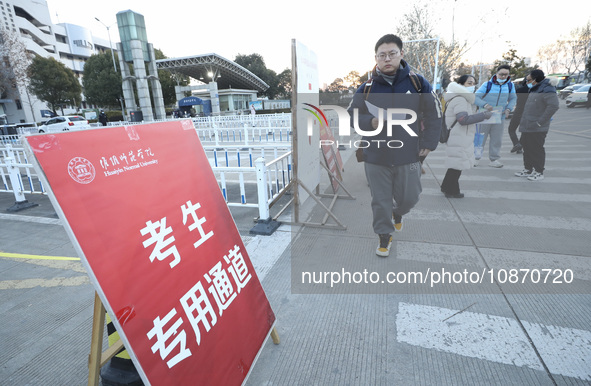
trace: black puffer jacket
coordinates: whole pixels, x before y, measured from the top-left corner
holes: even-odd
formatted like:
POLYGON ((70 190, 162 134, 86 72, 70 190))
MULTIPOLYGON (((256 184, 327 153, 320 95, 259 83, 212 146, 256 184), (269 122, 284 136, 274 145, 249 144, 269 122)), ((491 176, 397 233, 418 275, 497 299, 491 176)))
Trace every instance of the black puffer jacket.
MULTIPOLYGON (((439 141, 442 116, 440 102, 425 77, 419 76, 421 93, 414 87, 410 77, 410 66, 402 59, 395 77, 393 84, 389 84, 375 69, 370 80, 359 87, 348 109, 351 119, 351 126, 359 125, 360 130, 367 132, 375 131, 371 124, 373 116, 369 111, 366 102, 385 110, 389 108, 408 109, 416 113, 418 119, 408 127, 417 135, 412 136, 401 126, 395 124, 391 130, 393 135, 387 135, 386 122, 383 122, 382 132, 374 136, 363 135, 363 139, 371 145, 363 149, 365 162, 387 166, 408 164, 418 162, 420 149, 435 150, 439 141), (389 141, 399 141, 392 147, 388 146, 389 141), (424 130, 421 131, 420 123, 424 124, 424 130), (355 122, 355 116, 358 112, 358 122, 355 122), (399 144, 404 144, 399 147, 394 147, 399 144)), ((408 114, 408 116, 397 119, 409 119, 408 114)))
POLYGON ((559 108, 559 102, 555 87, 552 83, 550 79, 546 78, 531 88, 528 96, 520 123, 519 131, 523 133, 536 132, 548 132, 551 118, 559 108))

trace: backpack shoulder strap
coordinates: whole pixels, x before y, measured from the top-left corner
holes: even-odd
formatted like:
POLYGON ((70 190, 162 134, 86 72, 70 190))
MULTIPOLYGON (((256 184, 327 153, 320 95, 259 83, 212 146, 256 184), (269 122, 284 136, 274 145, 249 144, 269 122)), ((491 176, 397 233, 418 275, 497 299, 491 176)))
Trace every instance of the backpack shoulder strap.
POLYGON ((489 81, 487 83, 486 91, 483 97, 484 98, 490 91, 492 87, 492 83, 493 82, 489 81))
POLYGON ((450 100, 445 102, 445 106, 444 107, 443 112, 444 114, 447 110, 447 108, 450 102, 454 99, 460 96, 458 95, 455 96, 451 98, 450 99, 450 100))
MULTIPOLYGON (((415 73, 411 71, 409 74, 411 82, 413 86, 418 93, 421 93, 422 89, 422 83, 419 76, 415 73)), ((369 81, 365 83, 364 90, 363 92, 366 100, 373 84, 373 80, 371 78, 369 81)))
POLYGON ((413 86, 418 93, 421 93, 422 89, 422 83, 418 75, 412 71, 410 71, 409 74, 411 82, 413 85, 413 86))
POLYGON ((370 79, 365 83, 363 93, 365 97, 365 100, 367 100, 372 86, 373 84, 373 79, 370 79))

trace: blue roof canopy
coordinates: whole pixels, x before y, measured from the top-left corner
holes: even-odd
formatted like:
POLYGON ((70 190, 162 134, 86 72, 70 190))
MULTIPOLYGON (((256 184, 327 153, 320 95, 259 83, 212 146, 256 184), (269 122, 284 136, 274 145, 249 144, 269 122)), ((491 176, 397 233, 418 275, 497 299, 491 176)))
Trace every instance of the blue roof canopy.
POLYGON ((191 97, 186 97, 178 101, 178 106, 181 107, 197 105, 203 105, 204 101, 198 97, 190 96, 191 97))

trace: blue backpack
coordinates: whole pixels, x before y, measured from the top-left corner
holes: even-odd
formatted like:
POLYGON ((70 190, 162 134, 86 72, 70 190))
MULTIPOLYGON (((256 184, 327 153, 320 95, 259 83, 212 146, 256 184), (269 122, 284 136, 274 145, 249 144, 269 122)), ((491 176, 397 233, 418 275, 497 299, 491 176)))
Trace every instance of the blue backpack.
MULTIPOLYGON (((490 81, 488 81, 486 91, 483 97, 484 98, 490 91, 492 87, 493 83, 490 81)), ((508 84, 509 94, 512 92, 513 84, 510 80, 508 84)))

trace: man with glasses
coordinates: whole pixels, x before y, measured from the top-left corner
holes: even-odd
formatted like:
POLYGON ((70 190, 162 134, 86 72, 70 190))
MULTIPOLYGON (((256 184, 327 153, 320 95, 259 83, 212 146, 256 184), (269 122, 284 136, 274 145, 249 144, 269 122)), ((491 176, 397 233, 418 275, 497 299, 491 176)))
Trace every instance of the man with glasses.
MULTIPOLYGON (((478 107, 483 108, 489 111, 494 111, 498 114, 492 116, 500 120, 493 123, 480 125, 480 132, 484 134, 483 145, 484 148, 488 137, 490 137, 489 150, 490 167, 500 168, 504 165, 499 161, 504 127, 504 120, 508 118, 516 103, 516 95, 515 88, 511 82, 510 69, 510 65, 502 65, 497 68, 496 74, 487 82, 483 83, 476 93, 475 103, 478 107)), ((479 165, 479 158, 476 158, 475 166, 479 165)))
POLYGON ((417 203, 422 189, 420 180, 421 172, 420 157, 424 157, 437 147, 440 134, 441 120, 441 106, 429 83, 423 77, 412 72, 408 63, 403 60, 404 53, 402 40, 397 36, 389 34, 379 39, 375 46, 375 65, 370 79, 359 87, 348 109, 352 125, 365 132, 362 140, 370 145, 363 149, 363 159, 372 197, 373 229, 379 236, 379 244, 376 250, 378 256, 385 257, 389 255, 393 231, 402 231, 402 216, 408 213, 417 203), (417 119, 413 120, 410 114, 388 112, 388 109, 411 109, 416 115, 417 119), (393 120, 408 120, 408 125, 387 124, 393 120))
POLYGON ((524 170, 514 174, 519 177, 526 177, 532 181, 539 181, 544 179, 545 155, 545 139, 549 130, 550 122, 552 117, 559 108, 559 102, 555 86, 558 82, 557 78, 547 79, 542 70, 536 69, 526 76, 527 85, 529 92, 527 101, 525 105, 519 128, 521 135, 521 142, 523 149, 524 170))

